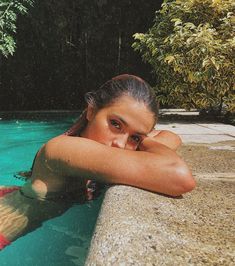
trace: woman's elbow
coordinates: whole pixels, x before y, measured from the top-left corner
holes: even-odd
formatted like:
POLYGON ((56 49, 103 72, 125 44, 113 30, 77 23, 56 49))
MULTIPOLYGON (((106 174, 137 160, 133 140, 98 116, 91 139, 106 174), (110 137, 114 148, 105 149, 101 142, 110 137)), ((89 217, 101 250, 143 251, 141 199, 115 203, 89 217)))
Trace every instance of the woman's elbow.
POLYGON ((196 184, 195 180, 193 177, 191 172, 185 163, 182 163, 177 166, 176 167, 175 173, 176 179, 176 188, 172 195, 173 196, 179 196, 183 194, 191 191, 195 188, 196 184))

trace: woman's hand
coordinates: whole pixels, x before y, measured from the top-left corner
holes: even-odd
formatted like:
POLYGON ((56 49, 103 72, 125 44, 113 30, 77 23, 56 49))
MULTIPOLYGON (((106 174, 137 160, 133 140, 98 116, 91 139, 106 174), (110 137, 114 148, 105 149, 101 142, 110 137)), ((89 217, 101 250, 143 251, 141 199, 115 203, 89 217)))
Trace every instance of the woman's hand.
POLYGON ((182 143, 181 138, 176 134, 170 131, 166 130, 153 130, 148 134, 148 138, 152 138, 153 139, 159 143, 163 144, 164 145, 173 150, 177 150, 177 149, 182 143))

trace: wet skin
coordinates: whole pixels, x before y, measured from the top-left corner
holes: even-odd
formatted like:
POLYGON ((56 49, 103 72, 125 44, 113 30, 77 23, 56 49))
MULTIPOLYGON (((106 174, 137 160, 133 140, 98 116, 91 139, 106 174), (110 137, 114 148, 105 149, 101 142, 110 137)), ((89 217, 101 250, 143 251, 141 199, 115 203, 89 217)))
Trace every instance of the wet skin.
MULTIPOLYGON (((84 139, 89 139, 109 147, 113 147, 122 149, 136 151, 142 141, 146 138, 148 133, 152 130, 155 121, 153 113, 149 111, 149 110, 143 102, 138 102, 131 97, 124 95, 109 105, 99 110, 97 110, 93 105, 88 105, 86 117, 88 122, 86 127, 80 135, 84 139)), ((32 189, 30 182, 24 189, 25 193, 34 196, 34 194, 39 198, 44 198, 49 192, 53 192, 67 190, 81 187, 85 185, 85 179, 74 177, 66 178, 66 176, 61 176, 62 170, 58 170, 58 167, 54 170, 48 166, 47 160, 44 156, 42 152, 39 152, 36 161, 32 176, 32 189)), ((72 154, 73 147, 68 147, 72 154)))
POLYGON ((108 146, 120 148, 130 150, 136 150, 141 142, 147 137, 147 135, 152 129, 154 125, 154 117, 153 113, 149 111, 145 104, 142 102, 138 102, 132 98, 128 96, 122 96, 116 101, 112 104, 100 110, 96 110, 96 108, 90 105, 88 107, 87 116, 88 124, 86 128, 82 133, 81 136, 85 138, 91 139, 108 146))
POLYGON ((169 132, 151 132, 152 129, 154 125, 154 116, 143 102, 138 102, 131 97, 124 95, 109 105, 99 110, 91 105, 88 106, 87 115, 88 124, 79 137, 60 136, 49 141, 41 150, 38 154, 32 176, 32 192, 43 197, 49 192, 53 192, 73 189, 77 186, 78 188, 85 183, 87 178, 92 178, 97 181, 112 183, 119 183, 131 185, 146 189, 171 195, 179 195, 192 189, 195 185, 191 173, 186 165, 183 161, 174 151, 180 143, 179 138, 174 134, 169 132), (151 137, 147 135, 150 133, 151 137), (146 176, 149 178, 142 178, 146 176))

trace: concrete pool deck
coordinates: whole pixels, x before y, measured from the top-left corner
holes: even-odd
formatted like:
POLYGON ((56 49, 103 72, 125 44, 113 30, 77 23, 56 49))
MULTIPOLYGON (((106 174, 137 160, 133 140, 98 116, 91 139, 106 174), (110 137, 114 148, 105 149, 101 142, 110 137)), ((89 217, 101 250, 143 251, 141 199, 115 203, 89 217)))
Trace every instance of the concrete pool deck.
POLYGON ((184 143, 178 152, 190 166, 197 182, 197 188, 181 197, 173 198, 126 186, 113 186, 107 190, 98 219, 94 235, 91 244, 89 253, 85 265, 178 265, 235 265, 235 217, 234 213, 235 187, 235 127, 231 125, 203 122, 169 122, 165 120, 156 127, 160 129, 168 129, 175 132, 181 136, 184 143))

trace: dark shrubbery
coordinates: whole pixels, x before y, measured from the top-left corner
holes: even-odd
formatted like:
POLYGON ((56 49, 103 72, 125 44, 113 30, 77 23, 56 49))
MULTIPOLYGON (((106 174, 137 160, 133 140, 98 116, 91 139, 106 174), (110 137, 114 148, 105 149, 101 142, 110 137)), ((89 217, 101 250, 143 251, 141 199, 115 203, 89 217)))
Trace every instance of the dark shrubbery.
POLYGON ((141 76, 151 82, 150 67, 142 62, 140 56, 134 52, 131 46, 133 39, 132 35, 138 31, 146 31, 152 24, 155 10, 160 8, 162 1, 148 0, 74 0, 70 1, 64 0, 48 0, 44 1, 35 0, 34 5, 25 17, 21 15, 17 18, 17 33, 14 37, 16 48, 14 55, 0 58, 0 110, 31 109, 77 109, 81 107, 84 92, 97 88, 108 79, 117 74, 127 72, 141 76))

